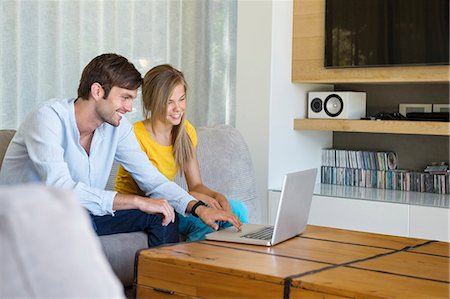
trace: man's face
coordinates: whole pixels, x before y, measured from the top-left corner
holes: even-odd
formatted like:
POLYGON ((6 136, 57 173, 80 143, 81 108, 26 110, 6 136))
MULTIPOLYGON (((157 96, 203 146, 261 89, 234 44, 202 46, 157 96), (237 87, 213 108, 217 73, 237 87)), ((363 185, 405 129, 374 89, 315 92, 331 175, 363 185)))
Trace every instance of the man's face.
POLYGON ((106 122, 116 127, 120 125, 120 121, 125 113, 132 111, 132 107, 133 101, 137 95, 137 90, 131 90, 114 86, 106 98, 100 101, 97 107, 97 113, 103 122, 106 122))

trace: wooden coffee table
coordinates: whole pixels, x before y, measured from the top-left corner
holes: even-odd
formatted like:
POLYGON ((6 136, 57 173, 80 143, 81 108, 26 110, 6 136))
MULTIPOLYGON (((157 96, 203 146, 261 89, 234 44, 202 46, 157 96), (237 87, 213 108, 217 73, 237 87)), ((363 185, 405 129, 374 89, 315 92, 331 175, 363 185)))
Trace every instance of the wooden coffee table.
POLYGON ((205 241, 164 246, 141 251, 138 256, 137 298, 326 298, 449 298, 449 243, 350 231, 309 225, 304 234, 270 248, 258 246, 219 242, 205 241))

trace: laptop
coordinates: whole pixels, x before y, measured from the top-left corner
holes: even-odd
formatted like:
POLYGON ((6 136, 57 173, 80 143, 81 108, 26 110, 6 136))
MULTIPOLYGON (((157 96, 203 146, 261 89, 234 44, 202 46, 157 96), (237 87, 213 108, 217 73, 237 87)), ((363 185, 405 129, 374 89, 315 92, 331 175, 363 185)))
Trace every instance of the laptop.
POLYGON ((291 238, 304 232, 306 227, 312 200, 313 193, 317 172, 317 168, 286 174, 284 178, 282 189, 274 226, 257 224, 243 224, 240 231, 233 227, 226 228, 206 235, 206 239, 209 240, 251 244, 255 245, 272 246, 291 238))

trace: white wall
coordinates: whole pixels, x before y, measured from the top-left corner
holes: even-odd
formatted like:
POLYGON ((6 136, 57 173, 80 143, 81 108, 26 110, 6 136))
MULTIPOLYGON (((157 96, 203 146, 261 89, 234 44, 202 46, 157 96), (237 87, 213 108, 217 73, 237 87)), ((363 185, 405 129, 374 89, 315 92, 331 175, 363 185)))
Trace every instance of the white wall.
POLYGON ((238 0, 237 61, 237 83, 236 90, 237 94, 236 127, 243 135, 250 149, 256 173, 258 193, 263 209, 263 221, 267 221, 267 208, 268 204, 267 189, 280 189, 283 175, 287 172, 320 166, 320 149, 331 145, 331 133, 325 132, 299 132, 293 130, 293 118, 306 116, 306 92, 313 89, 317 90, 326 88, 330 90, 332 86, 297 84, 291 84, 292 33, 293 0, 263 0, 259 1, 245 0, 238 0))
POLYGON ((269 112, 270 90, 271 28, 271 13, 272 5, 271 1, 258 1, 238 0, 237 56, 236 94, 237 98, 236 109, 236 126, 248 144, 254 165, 258 195, 263 208, 262 221, 267 218, 267 182, 269 138, 269 112))
POLYGON ((321 166, 321 149, 332 145, 332 132, 298 131, 293 130, 293 118, 305 118, 307 114, 307 92, 314 90, 332 90, 333 85, 307 84, 291 84, 292 56, 293 0, 279 1, 274 0, 272 11, 272 54, 271 79, 269 149, 268 189, 280 189, 283 177, 285 173, 321 166))

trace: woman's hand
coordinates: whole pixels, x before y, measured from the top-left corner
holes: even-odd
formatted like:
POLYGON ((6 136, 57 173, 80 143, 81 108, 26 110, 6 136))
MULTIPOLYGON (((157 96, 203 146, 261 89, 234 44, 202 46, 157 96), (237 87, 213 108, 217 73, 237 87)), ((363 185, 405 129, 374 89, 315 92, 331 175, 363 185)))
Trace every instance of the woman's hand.
POLYGON ((222 209, 222 207, 218 201, 216 199, 205 194, 193 191, 192 191, 188 193, 198 200, 200 200, 207 204, 208 206, 209 207, 213 209, 222 209))
POLYGON ((227 212, 232 212, 232 210, 231 206, 229 202, 225 196, 221 194, 216 192, 215 197, 215 198, 219 204, 222 210, 229 211, 227 212))
POLYGON ((215 230, 218 230, 219 227, 217 223, 218 221, 222 221, 227 222, 234 226, 234 227, 240 231, 242 224, 239 218, 234 214, 230 212, 223 210, 214 209, 204 206, 199 206, 195 211, 199 218, 206 224, 211 227, 215 230))

